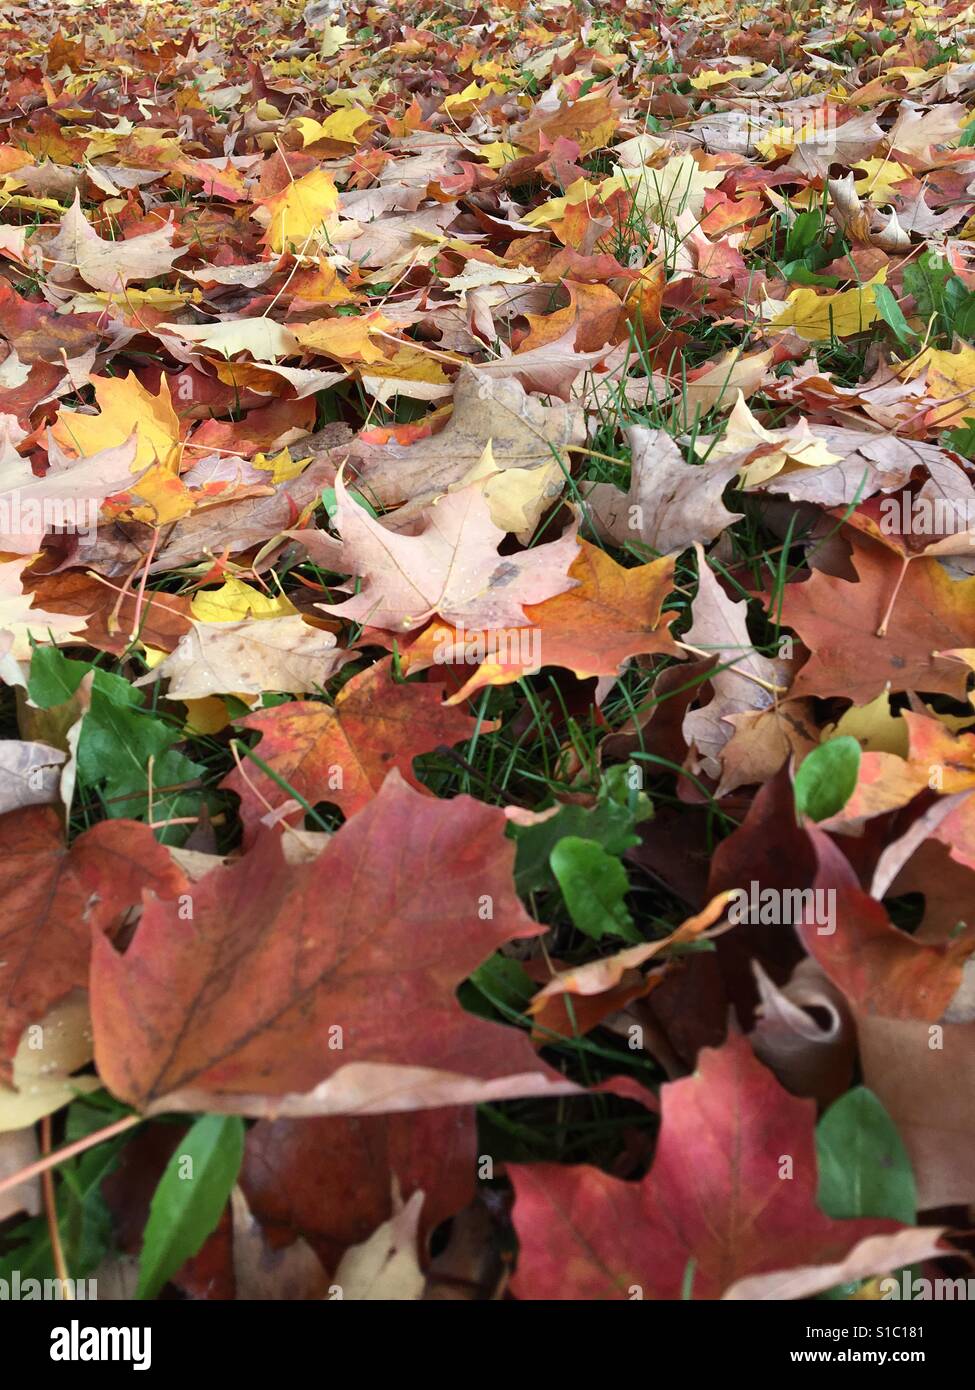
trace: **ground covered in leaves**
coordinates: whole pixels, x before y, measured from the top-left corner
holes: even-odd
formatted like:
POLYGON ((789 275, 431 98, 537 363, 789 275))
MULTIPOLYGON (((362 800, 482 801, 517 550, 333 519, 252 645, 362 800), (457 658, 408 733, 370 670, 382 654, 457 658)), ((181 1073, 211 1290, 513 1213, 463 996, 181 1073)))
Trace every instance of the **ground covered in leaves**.
POLYGON ((964 1272, 975 1189, 975 1026, 968 923, 975 869, 975 265, 975 15, 962 5, 508 3, 70 3, 5 7, 0 31, 0 713, 0 1277, 95 1279, 102 1298, 875 1298, 964 1272))

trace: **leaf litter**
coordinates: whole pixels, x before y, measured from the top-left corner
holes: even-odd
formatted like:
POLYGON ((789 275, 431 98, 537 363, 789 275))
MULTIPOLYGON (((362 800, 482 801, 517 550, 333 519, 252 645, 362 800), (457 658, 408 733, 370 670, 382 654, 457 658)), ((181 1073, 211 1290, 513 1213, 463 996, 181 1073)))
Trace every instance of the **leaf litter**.
POLYGON ((111 1, 6 10, 0 156, 0 836, 6 910, 0 976, 0 1276, 96 1280, 125 1297, 397 1299, 881 1299, 906 1265, 929 1287, 966 1252, 975 1185, 975 1005, 971 979, 975 801, 975 50, 966 7, 579 3, 188 4, 111 1))

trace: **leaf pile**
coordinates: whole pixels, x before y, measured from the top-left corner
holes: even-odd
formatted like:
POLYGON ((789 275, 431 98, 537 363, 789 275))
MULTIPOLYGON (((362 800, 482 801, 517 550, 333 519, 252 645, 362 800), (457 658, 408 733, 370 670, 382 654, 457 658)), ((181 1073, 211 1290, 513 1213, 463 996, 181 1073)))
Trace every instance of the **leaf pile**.
POLYGON ((7 9, 0 37, 0 879, 0 1274, 96 1280, 116 1296, 265 1299, 881 1298, 897 1270, 936 1278, 971 1250, 975 1138, 975 693, 975 44, 967 7, 606 2, 180 3, 80 2, 7 9))

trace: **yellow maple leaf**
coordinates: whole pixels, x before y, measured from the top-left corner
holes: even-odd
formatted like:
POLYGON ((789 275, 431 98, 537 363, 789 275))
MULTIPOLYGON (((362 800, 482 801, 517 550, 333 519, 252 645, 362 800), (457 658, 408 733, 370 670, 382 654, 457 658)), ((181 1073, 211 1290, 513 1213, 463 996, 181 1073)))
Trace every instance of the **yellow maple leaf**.
MULTIPOLYGON (((750 462, 743 463, 739 477, 739 485, 746 489, 753 488, 782 472, 826 466, 838 461, 839 456, 831 452, 823 440, 812 434, 805 419, 801 419, 793 426, 776 430, 768 430, 761 424, 747 405, 743 392, 739 388, 735 405, 729 416, 723 438, 707 452, 709 458, 721 458, 748 454, 758 450, 764 451, 750 462)), ((699 444, 697 452, 704 453, 699 444)))
POLYGON ((371 333, 389 332, 395 328, 393 322, 377 311, 366 315, 342 316, 331 319, 314 320, 306 324, 294 324, 295 335, 302 348, 332 357, 341 362, 376 363, 386 359, 381 347, 371 341, 371 333))
POLYGON ((705 71, 690 79, 690 86, 697 90, 706 90, 732 82, 742 78, 752 77, 766 71, 767 65, 757 61, 727 72, 705 71))
POLYGON ((389 82, 382 80, 374 93, 365 83, 359 83, 355 88, 342 88, 331 92, 325 93, 323 99, 325 104, 334 108, 355 105, 367 108, 375 104, 376 100, 389 90, 389 82))
POLYGON ((578 179, 568 187, 564 195, 551 199, 523 215, 522 221, 531 226, 539 226, 557 222, 564 218, 568 207, 590 202, 597 208, 603 198, 626 186, 625 179, 617 174, 597 184, 582 178, 578 179))
POLYGON ((320 58, 329 58, 335 56, 349 41, 349 32, 346 26, 332 23, 332 20, 326 20, 320 31, 321 35, 318 53, 320 58))
POLYGON ((493 141, 478 148, 477 152, 486 162, 491 169, 499 169, 519 158, 526 155, 530 152, 509 142, 499 141, 493 141))
MULTIPOLYGON (((225 700, 218 696, 207 696, 194 699, 187 699, 183 701, 186 711, 185 731, 191 736, 212 735, 222 731, 230 722, 230 718, 225 700)), ((244 703, 253 703, 255 697, 246 695, 244 703)))
POLYGON ((943 428, 954 422, 960 423, 964 418, 975 413, 975 347, 967 343, 961 343, 956 351, 927 348, 907 363, 900 373, 905 379, 912 379, 927 367, 926 385, 927 395, 945 403, 943 407, 935 407, 928 416, 929 424, 943 428))
POLYGON ((77 294, 72 301, 72 312, 102 312, 108 307, 124 314, 126 310, 133 312, 145 307, 167 312, 184 308, 187 304, 199 302, 203 296, 199 290, 186 291, 172 290, 156 287, 145 289, 127 288, 121 292, 94 292, 77 294))
POLYGON ((186 515, 193 510, 195 503, 192 493, 166 465, 156 464, 138 481, 135 489, 136 495, 142 504, 131 507, 130 513, 135 519, 157 526, 168 525, 186 515))
POLYGON ((292 479, 300 475, 311 461, 310 456, 296 459, 292 458, 290 450, 286 447, 273 457, 268 458, 261 452, 251 460, 253 466, 260 470, 269 472, 273 483, 278 484, 292 479))
POLYGON ((471 83, 461 92, 448 95, 443 102, 443 110, 455 118, 472 114, 479 104, 493 94, 502 95, 507 89, 503 83, 491 82, 480 85, 476 81, 471 83))
POLYGON ((191 603, 192 614, 197 621, 213 623, 236 622, 249 618, 261 620, 292 615, 298 611, 285 596, 268 594, 240 579, 230 578, 217 589, 203 590, 196 594, 191 603))
POLYGON ((180 448, 180 423, 172 403, 167 377, 162 378, 158 395, 152 395, 131 372, 127 377, 95 377, 92 382, 99 415, 90 415, 62 408, 51 430, 54 439, 67 452, 83 458, 124 443, 135 428, 137 432, 137 449, 132 471, 140 472, 156 462, 163 470, 175 475, 178 471, 180 448))
POLYGON ((435 400, 449 395, 453 388, 436 355, 417 346, 407 346, 398 349, 388 358, 383 357, 379 362, 364 364, 360 370, 360 377, 368 390, 384 403, 397 393, 417 399, 435 400))
POLYGON ((695 217, 700 217, 707 192, 721 183, 726 176, 726 170, 703 170, 690 152, 669 157, 661 166, 643 165, 621 169, 638 208, 654 222, 665 225, 673 224, 681 213, 686 211, 695 217))
POLYGON ((565 483, 565 474, 561 463, 554 458, 535 467, 501 467, 494 458, 492 440, 488 440, 481 458, 465 476, 450 486, 449 491, 455 491, 479 482, 490 509, 492 522, 506 532, 514 533, 520 541, 527 544, 543 512, 561 492, 565 483))
POLYGON ((855 165, 855 169, 864 171, 855 181, 856 192, 862 197, 868 197, 874 204, 883 205, 890 201, 898 184, 913 177, 912 172, 895 160, 875 158, 861 160, 855 165))
POLYGON ((372 127, 371 118, 366 111, 350 106, 336 111, 321 122, 308 117, 297 118, 293 123, 301 135, 304 147, 325 139, 354 144, 360 143, 367 133, 365 127, 372 127))
POLYGON ((873 287, 886 282, 887 268, 883 267, 870 281, 859 287, 833 294, 820 295, 814 289, 805 287, 794 290, 789 296, 784 309, 773 318, 767 326, 769 331, 793 330, 808 341, 826 341, 833 337, 841 338, 861 332, 880 318, 873 287))
POLYGON ((864 751, 889 753, 906 759, 910 750, 907 724, 899 714, 891 713, 889 691, 883 691, 874 700, 862 705, 854 705, 844 712, 838 722, 828 724, 821 732, 820 738, 822 743, 833 737, 849 735, 858 739, 864 751))
POLYGON ((265 200, 263 205, 271 217, 265 236, 265 244, 278 254, 291 246, 300 251, 309 243, 319 239, 315 234, 327 235, 327 225, 338 211, 339 195, 331 176, 324 170, 315 171, 291 183, 279 193, 265 200))

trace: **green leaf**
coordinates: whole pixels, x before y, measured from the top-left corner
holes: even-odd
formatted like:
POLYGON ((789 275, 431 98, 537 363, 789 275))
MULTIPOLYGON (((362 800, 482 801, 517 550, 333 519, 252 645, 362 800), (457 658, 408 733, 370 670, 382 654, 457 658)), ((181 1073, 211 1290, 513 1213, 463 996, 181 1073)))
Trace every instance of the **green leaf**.
POLYGON ((477 998, 470 1003, 465 998, 464 1007, 485 1017, 495 1018, 506 1009, 522 1014, 538 988, 519 961, 496 953, 473 972, 466 983, 477 991, 477 998))
MULTIPOLYGON (((326 487, 321 494, 321 499, 325 507, 326 513, 331 521, 336 514, 339 507, 335 487, 326 487)), ((348 489, 348 496, 374 519, 378 518, 378 512, 363 495, 354 489, 348 489)))
POLYGON ((887 286, 878 284, 873 287, 875 303, 880 315, 892 330, 902 346, 907 347, 917 335, 910 327, 893 293, 887 286))
POLYGON ((861 758, 861 744, 852 736, 839 736, 819 745, 803 761, 795 777, 794 792, 797 815, 818 822, 838 813, 850 798, 856 786, 861 758))
POLYGON ((786 261, 779 267, 784 277, 791 283, 803 286, 823 286, 834 289, 840 282, 839 277, 832 275, 821 275, 811 269, 806 259, 786 261))
POLYGON ((626 850, 639 844, 639 838, 634 832, 634 816, 628 807, 610 797, 589 808, 572 804, 564 805, 547 820, 528 826, 509 825, 508 833, 517 843, 515 874, 516 889, 520 895, 555 889, 556 883, 550 864, 550 853, 565 836, 578 836, 598 843, 611 855, 622 855, 626 850))
MULTIPOLYGON (((41 708, 50 709, 69 700, 86 674, 94 670, 90 709, 85 713, 78 745, 77 761, 79 785, 99 792, 103 799, 105 814, 110 818, 146 819, 149 812, 149 761, 152 757, 152 820, 157 822, 197 813, 201 794, 181 791, 180 785, 200 780, 206 769, 174 749, 184 739, 183 731, 144 708, 145 696, 125 679, 82 661, 68 659, 55 647, 37 647, 33 654, 28 695, 41 708)), ((177 843, 186 836, 186 826, 173 826, 159 833, 164 842, 177 843)))
POLYGON ((955 313, 953 325, 955 333, 965 339, 969 339, 975 336, 975 294, 970 292, 967 296, 959 305, 955 313))
POLYGON ((946 258, 937 253, 926 251, 915 261, 905 265, 903 273, 904 293, 915 297, 919 315, 925 319, 935 316, 939 333, 950 338, 956 330, 956 318, 961 312, 964 319, 971 295, 964 283, 951 267, 946 258))
POLYGON ((822 239, 825 225, 823 212, 819 208, 802 211, 796 215, 786 234, 783 258, 789 261, 804 259, 822 239))
POLYGON ((945 447, 958 453, 967 459, 975 458, 975 418, 965 417, 963 424, 945 433, 942 437, 941 442, 945 447))
POLYGON ((594 841, 574 836, 567 836, 559 841, 550 854, 550 865, 561 890, 569 913, 577 929, 596 939, 608 934, 622 937, 630 942, 638 942, 642 939, 636 931, 624 901, 629 886, 626 873, 621 863, 594 841))
POLYGON ((236 1181, 243 1157, 244 1123, 240 1117, 208 1115, 198 1119, 177 1147, 156 1189, 144 1233, 136 1297, 143 1299, 153 1298, 182 1265, 197 1252, 216 1227, 236 1181))
POLYGON ((635 763, 613 765, 605 771, 600 789, 600 799, 616 803, 629 809, 634 825, 639 824, 653 817, 653 805, 646 793, 642 789, 642 771, 635 763))
POLYGON ((829 1108, 817 1126, 816 1135, 819 1176, 818 1204, 826 1214, 836 1219, 851 1219, 859 1217, 890 1218, 910 1225, 916 1222, 916 1190, 910 1160, 894 1124, 878 1098, 862 1085, 846 1093, 829 1108))

